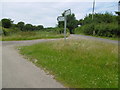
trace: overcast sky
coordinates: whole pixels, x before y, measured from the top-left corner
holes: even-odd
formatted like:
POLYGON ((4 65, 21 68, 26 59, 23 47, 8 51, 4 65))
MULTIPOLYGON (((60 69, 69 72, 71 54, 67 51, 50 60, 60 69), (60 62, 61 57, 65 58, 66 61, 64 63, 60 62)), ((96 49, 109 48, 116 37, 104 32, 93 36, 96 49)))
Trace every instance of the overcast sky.
MULTIPOLYGON (((1 3, 2 5, 2 18, 9 18, 15 21, 14 22, 14 23, 18 23, 19 21, 23 21, 27 24, 28 23, 35 25, 44 25, 44 27, 52 27, 56 26, 57 22, 57 17, 61 15, 62 12, 63 14, 63 11, 67 9, 71 9, 72 13, 74 13, 76 17, 77 20, 78 18, 78 20, 85 17, 88 14, 92 12, 92 2, 3 2, 1 3)), ((95 11, 95 12, 102 13, 107 12, 105 11, 115 13, 113 12, 118 10, 118 6, 117 2, 96 2, 95 11)))

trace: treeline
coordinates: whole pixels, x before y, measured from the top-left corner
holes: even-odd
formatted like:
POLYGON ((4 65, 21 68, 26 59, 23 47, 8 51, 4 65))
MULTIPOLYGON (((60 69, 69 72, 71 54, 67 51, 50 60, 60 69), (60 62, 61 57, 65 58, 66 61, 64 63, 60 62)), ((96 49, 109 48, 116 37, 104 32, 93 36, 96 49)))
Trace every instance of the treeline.
MULTIPOLYGON (((6 35, 4 36, 16 33, 21 31, 22 32, 35 31, 39 31, 50 32, 58 34, 63 34, 64 32, 64 28, 60 27, 52 27, 44 28, 44 26, 42 25, 36 25, 38 26, 30 24, 26 24, 23 22, 19 22, 16 24, 12 23, 15 22, 10 19, 5 18, 0 21, 0 26, 2 29, 1 28, 0 33, 3 32, 3 35, 6 35)), ((69 32, 68 28, 67 31, 68 32, 69 32)))
POLYGON ((88 35, 104 36, 107 37, 118 37, 118 35, 120 31, 119 29, 118 31, 118 17, 119 16, 108 13, 103 14, 99 13, 95 13, 97 14, 94 14, 94 18, 92 20, 92 15, 90 14, 83 19, 79 20, 79 25, 81 25, 81 26, 75 29, 75 33, 82 33, 88 35))
POLYGON ((5 18, 0 21, 1 24, 0 25, 2 28, 4 35, 5 33, 5 36, 8 31, 7 30, 9 29, 9 32, 24 31, 29 31, 42 30, 44 28, 43 25, 36 25, 38 26, 30 24, 26 24, 23 22, 19 22, 16 24, 15 25, 11 19, 9 19, 5 18))
MULTIPOLYGON (((118 37, 118 35, 120 32, 120 30, 118 30, 118 22, 120 17, 116 15, 114 15, 110 13, 100 14, 102 13, 95 13, 94 16, 93 20, 92 18, 92 14, 87 15, 84 19, 77 20, 75 16, 76 15, 72 13, 72 14, 67 16, 67 32, 69 32, 71 34, 79 34, 83 33, 81 34, 92 35, 100 36, 111 37, 118 37)), ((44 28, 44 26, 42 25, 38 25, 26 24, 23 22, 19 22, 16 24, 12 23, 15 22, 10 19, 7 19, 5 18, 0 21, 0 27, 2 27, 3 34, 6 35, 10 33, 12 33, 20 31, 24 32, 29 31, 37 31, 42 30, 40 31, 54 32, 60 34, 64 33, 64 21, 59 21, 57 26, 56 27, 44 28)), ((61 15, 64 16, 64 14, 61 15)))

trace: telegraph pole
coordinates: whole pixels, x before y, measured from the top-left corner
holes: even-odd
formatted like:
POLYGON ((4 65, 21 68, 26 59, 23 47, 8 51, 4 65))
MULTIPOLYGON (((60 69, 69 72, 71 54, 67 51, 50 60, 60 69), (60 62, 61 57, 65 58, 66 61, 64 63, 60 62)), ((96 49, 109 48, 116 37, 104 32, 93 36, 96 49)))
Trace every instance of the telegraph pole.
POLYGON ((93 1, 93 5, 92 16, 92 21, 94 19, 94 15, 95 5, 95 0, 93 1))
MULTIPOLYGON (((94 23, 94 17, 95 5, 95 0, 93 0, 93 6, 92 15, 92 19, 93 25, 94 23)), ((95 30, 93 30, 93 35, 95 35, 95 30)), ((94 29, 94 25, 93 26, 94 29)))

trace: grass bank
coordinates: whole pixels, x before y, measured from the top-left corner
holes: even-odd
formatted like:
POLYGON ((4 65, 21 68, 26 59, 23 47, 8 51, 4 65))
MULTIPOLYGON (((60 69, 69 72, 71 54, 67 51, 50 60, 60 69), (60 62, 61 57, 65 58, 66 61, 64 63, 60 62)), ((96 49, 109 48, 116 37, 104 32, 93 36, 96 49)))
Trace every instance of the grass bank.
POLYGON ((83 33, 74 33, 77 35, 83 35, 95 37, 106 39, 113 40, 118 40, 118 38, 116 37, 109 37, 101 36, 91 35, 87 35, 83 33))
POLYGON ((62 34, 58 34, 53 32, 39 31, 28 31, 26 32, 19 32, 13 33, 11 34, 6 36, 2 36, 2 41, 7 41, 20 40, 27 40, 40 39, 45 39, 58 38, 62 38, 65 36, 62 34))
POLYGON ((56 79, 65 85, 65 86, 75 88, 117 88, 118 86, 118 47, 116 44, 112 44, 104 42, 96 41, 97 40, 92 40, 81 38, 82 39, 77 40, 79 39, 68 40, 65 42, 62 40, 58 41, 46 42, 41 43, 30 46, 25 46, 21 47, 20 51, 23 55, 27 56, 30 60, 31 61, 39 67, 41 67, 48 71, 49 71, 49 73, 54 75, 56 79))
POLYGON ((2 41, 2 36, 0 34, 0 41, 2 41))

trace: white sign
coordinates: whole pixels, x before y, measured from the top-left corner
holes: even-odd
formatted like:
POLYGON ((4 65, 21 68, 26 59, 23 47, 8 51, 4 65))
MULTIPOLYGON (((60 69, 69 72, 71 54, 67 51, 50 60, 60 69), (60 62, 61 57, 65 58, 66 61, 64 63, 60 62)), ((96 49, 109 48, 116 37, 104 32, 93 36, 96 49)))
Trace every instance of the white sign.
POLYGON ((71 14, 71 10, 69 9, 67 10, 65 10, 63 14, 64 14, 64 18, 63 16, 60 16, 56 19, 59 21, 64 21, 64 40, 66 40, 66 28, 67 22, 66 18, 67 20, 66 16, 71 14))
POLYGON ((64 21, 65 20, 63 16, 60 16, 56 19, 59 21, 64 21))
POLYGON ((70 15, 71 14, 71 10, 69 9, 64 12, 65 16, 70 15))

